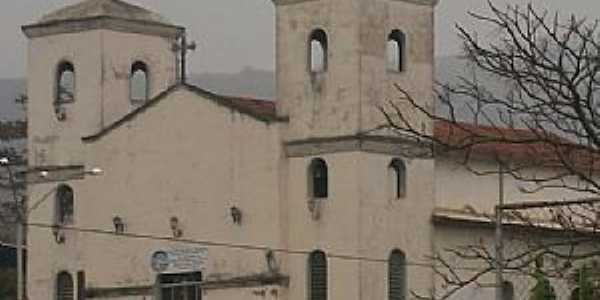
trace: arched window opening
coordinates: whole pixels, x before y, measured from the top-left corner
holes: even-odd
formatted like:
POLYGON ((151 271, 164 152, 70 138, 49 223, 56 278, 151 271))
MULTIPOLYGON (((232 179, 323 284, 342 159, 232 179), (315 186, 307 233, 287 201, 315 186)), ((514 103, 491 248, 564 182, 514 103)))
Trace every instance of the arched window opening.
POLYGON ((74 220, 74 194, 73 190, 70 186, 62 184, 58 186, 56 193, 56 223, 60 225, 72 224, 74 220))
POLYGON ((316 29, 311 33, 309 41, 309 65, 311 73, 318 73, 327 71, 328 49, 328 40, 327 35, 324 30, 320 29, 316 29))
POLYGON ((309 256, 309 269, 308 276, 309 290, 308 294, 309 296, 308 300, 326 300, 328 292, 328 281, 327 262, 326 253, 317 250, 312 252, 309 256))
POLYGON ((55 97, 54 102, 55 114, 58 121, 63 121, 67 120, 67 115, 66 104, 71 103, 75 101, 75 70, 73 64, 69 62, 64 61, 59 64, 57 69, 55 85, 55 97))
POLYGON ((144 62, 137 61, 132 65, 130 77, 130 99, 132 103, 136 104, 145 102, 148 98, 149 91, 148 70, 147 66, 144 62))
POLYGON ((67 272, 62 272, 57 275, 56 290, 56 300, 74 300, 74 289, 72 276, 67 272))
POLYGON ((405 197, 407 192, 406 183, 406 167, 404 162, 400 159, 396 159, 398 158, 392 160, 388 168, 389 178, 390 183, 389 184, 391 192, 395 199, 400 199, 405 197))
POLYGON ((313 160, 309 168, 309 188, 311 198, 328 198, 328 168, 326 163, 322 158, 317 158, 313 160))
POLYGON ((56 93, 56 97, 55 102, 58 104, 69 103, 75 101, 75 70, 73 64, 69 62, 63 62, 59 64, 57 72, 56 93))
POLYGON ((502 293, 503 300, 514 300, 515 296, 514 286, 512 282, 508 281, 504 281, 503 283, 502 290, 503 295, 502 293))
POLYGON ((402 31, 398 30, 394 30, 388 35, 387 50, 387 68, 389 71, 400 72, 404 71, 405 67, 405 60, 406 40, 405 35, 402 31))
POLYGON ((395 248, 390 255, 388 264, 388 300, 407 300, 407 282, 406 259, 406 255, 401 251, 395 248))

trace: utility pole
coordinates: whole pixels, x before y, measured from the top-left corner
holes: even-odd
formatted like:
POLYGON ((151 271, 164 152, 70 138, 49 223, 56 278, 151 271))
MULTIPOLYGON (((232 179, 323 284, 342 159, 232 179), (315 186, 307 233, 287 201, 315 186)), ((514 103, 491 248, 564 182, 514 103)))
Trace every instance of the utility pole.
POLYGON ((8 158, 0 158, 0 166, 2 166, 6 169, 13 199, 16 212, 16 243, 15 247, 17 256, 17 300, 24 300, 24 263, 23 259, 24 225, 26 221, 26 217, 24 205, 20 199, 17 190, 16 181, 8 158))
POLYGON ((495 230, 495 253, 496 285, 496 300, 504 300, 504 291, 503 268, 504 259, 503 258, 503 234, 502 230, 504 198, 504 171, 503 166, 501 161, 499 161, 498 170, 498 175, 499 179, 498 186, 498 204, 495 208, 496 219, 495 230))
MULTIPOLYGON (((17 183, 11 165, 9 158, 5 157, 0 157, 0 167, 4 167, 7 173, 12 195, 16 210, 16 244, 15 246, 17 254, 17 296, 16 300, 25 300, 25 281, 24 277, 25 273, 25 265, 23 252, 24 248, 25 231, 30 211, 22 197, 19 197, 19 194, 17 190, 17 183)), ((84 170, 82 175, 100 176, 105 172, 100 168, 96 167, 89 170, 84 170)), ((47 176, 47 172, 43 171, 39 173, 41 177, 45 172, 47 176)))

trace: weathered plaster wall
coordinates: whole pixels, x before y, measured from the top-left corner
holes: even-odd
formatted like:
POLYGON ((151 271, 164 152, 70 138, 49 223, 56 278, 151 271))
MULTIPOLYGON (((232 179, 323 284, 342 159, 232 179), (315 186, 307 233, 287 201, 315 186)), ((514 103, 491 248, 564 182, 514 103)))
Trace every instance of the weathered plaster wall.
MULTIPOLYGON (((458 159, 439 157, 435 162, 435 191, 436 206, 445 208, 463 209, 467 204, 479 212, 491 213, 498 203, 499 195, 499 182, 498 173, 484 176, 477 174, 470 170, 458 159)), ((505 203, 518 203, 526 201, 547 201, 574 200, 585 197, 586 194, 564 189, 543 189, 535 193, 524 193, 523 188, 533 190, 537 185, 517 180, 509 175, 504 175, 504 193, 505 203)), ((474 160, 469 161, 469 167, 476 172, 498 172, 498 165, 492 160, 474 160)), ((553 174, 542 170, 536 174, 541 177, 553 174)), ((569 180, 571 184, 575 185, 574 181, 569 180)), ((530 176, 534 175, 531 171, 530 176)))
POLYGON ((67 34, 31 39, 29 43, 28 64, 28 133, 29 165, 66 165, 82 163, 83 158, 83 152, 80 145, 80 138, 99 129, 101 117, 100 87, 102 78, 101 68, 102 62, 102 31, 97 31, 81 33, 67 34), (76 102, 67 106, 68 121, 63 122, 57 122, 53 104, 55 100, 56 78, 58 64, 64 60, 71 61, 75 67, 76 77, 76 102))
MULTIPOLYGON (((360 198, 361 214, 359 222, 360 226, 360 252, 362 256, 374 256, 381 258, 388 259, 393 249, 401 250, 406 253, 407 264, 408 300, 412 291, 417 292, 423 295, 428 295, 433 287, 432 280, 433 276, 431 269, 423 268, 421 264, 425 261, 426 256, 432 253, 432 240, 433 228, 430 221, 430 214, 434 204, 434 194, 432 181, 433 167, 433 161, 425 159, 404 159, 407 175, 406 188, 406 196, 400 199, 396 199, 391 185, 389 165, 393 157, 387 155, 367 154, 361 154, 359 176, 361 185, 359 194, 360 198)), ((386 299, 388 295, 388 269, 386 263, 361 262, 361 299, 386 299)))
POLYGON ((172 41, 168 38, 102 30, 95 30, 77 33, 61 34, 30 39, 28 61, 28 102, 29 128, 29 158, 32 165, 63 165, 80 164, 84 161, 80 138, 95 133, 128 113, 132 108, 129 98, 129 77, 132 63, 140 59, 148 64, 150 76, 150 96, 156 95, 175 83, 176 71, 176 55, 171 51, 172 41), (53 104, 55 100, 57 68, 60 61, 68 61, 74 64, 76 91, 74 103, 66 104, 67 120, 60 123, 55 116, 53 104))
POLYGON ((312 137, 335 136, 357 133, 359 126, 360 86, 360 59, 359 55, 360 45, 358 33, 360 26, 357 0, 332 0, 328 1, 307 1, 295 4, 278 6, 276 10, 276 70, 278 109, 279 115, 290 116, 290 123, 286 139, 291 140, 312 137), (314 74, 309 71, 308 64, 309 35, 317 28, 323 29, 328 34, 328 68, 326 72, 314 74))
POLYGON ((133 63, 137 61, 143 62, 148 66, 149 89, 148 96, 152 98, 169 87, 176 83, 177 69, 177 53, 172 50, 175 40, 170 38, 143 35, 104 30, 103 34, 102 79, 103 121, 103 126, 109 125, 133 109, 130 100, 130 91, 129 80, 133 63))
POLYGON ((429 107, 432 102, 434 52, 433 44, 434 26, 434 7, 430 5, 419 5, 409 1, 370 0, 372 1, 360 1, 360 17, 361 21, 360 36, 360 64, 361 84, 360 93, 361 101, 360 112, 361 130, 366 131, 387 123, 379 108, 382 106, 390 109, 387 102, 390 100, 404 112, 404 116, 418 129, 431 130, 430 121, 417 113, 413 106, 400 99, 402 95, 398 90, 396 85, 407 91, 420 106, 429 107), (405 35, 405 49, 403 67, 401 72, 388 70, 387 57, 388 53, 387 48, 388 36, 394 29, 402 31, 405 35))
MULTIPOLYGON (((372 0, 333 0, 329 1, 306 1, 277 7, 276 25, 277 29, 277 98, 279 102, 278 111, 280 115, 290 116, 290 125, 284 138, 288 140, 349 135, 372 129, 386 122, 378 107, 387 100, 397 100, 400 94, 393 84, 398 84, 410 93, 420 105, 427 106, 431 101, 431 92, 433 81, 433 6, 406 1, 372 0), (328 70, 322 73, 311 73, 308 68, 309 46, 309 35, 316 28, 322 28, 328 35, 328 70), (392 29, 402 30, 406 35, 405 71, 400 72, 387 71, 387 38, 392 29)), ((410 118, 415 118, 415 127, 430 129, 428 124, 409 111, 409 106, 396 101, 401 108, 406 109, 410 118)))
MULTIPOLYGON (((329 197, 322 202, 320 219, 314 221, 308 208, 309 197, 306 182, 297 178, 305 178, 312 157, 290 159, 290 166, 288 178, 288 197, 284 200, 289 212, 285 219, 289 220, 288 246, 293 249, 303 249, 309 251, 319 249, 334 256, 329 258, 330 298, 335 299, 384 299, 387 292, 387 263, 380 261, 357 260, 336 258, 335 255, 344 255, 378 260, 387 259, 393 249, 399 249, 405 252, 410 262, 421 261, 430 250, 432 229, 429 217, 433 204, 433 195, 430 172, 433 166, 431 161, 423 160, 415 160, 407 163, 408 173, 412 174, 407 183, 409 191, 406 198, 393 200, 386 186, 389 166, 391 156, 351 152, 320 156, 327 161, 329 169, 329 197)), ((287 271, 290 275, 290 299, 306 299, 306 256, 290 256, 287 271)), ((432 286, 430 270, 409 266, 409 286, 415 290, 428 292, 432 286)))
MULTIPOLYGON (((75 226, 112 231, 112 217, 119 216, 125 221, 128 233, 145 234, 163 237, 172 236, 168 221, 173 215, 179 218, 186 239, 274 247, 280 247, 279 188, 278 166, 281 153, 277 125, 260 122, 181 89, 148 109, 100 140, 86 145, 86 165, 102 167, 105 175, 71 183, 76 193, 75 214, 75 226), (233 224, 229 209, 236 205, 243 213, 242 226, 233 224)), ((44 299, 49 291, 53 290, 54 276, 61 270, 70 270, 74 275, 77 270, 86 270, 88 287, 114 287, 148 285, 154 284, 156 273, 150 269, 150 257, 153 252, 164 247, 199 247, 180 243, 71 232, 66 232, 66 244, 56 245, 48 229, 30 228, 32 255, 30 259, 30 281, 29 290, 31 299, 44 299)), ((254 274, 267 271, 264 251, 241 250, 222 247, 209 247, 209 261, 203 278, 211 279, 254 274)), ((50 193, 50 200, 43 203, 30 217, 33 222, 52 223, 54 194, 50 193)), ((54 183, 32 186, 30 190, 31 199, 38 199, 55 187, 54 183)))

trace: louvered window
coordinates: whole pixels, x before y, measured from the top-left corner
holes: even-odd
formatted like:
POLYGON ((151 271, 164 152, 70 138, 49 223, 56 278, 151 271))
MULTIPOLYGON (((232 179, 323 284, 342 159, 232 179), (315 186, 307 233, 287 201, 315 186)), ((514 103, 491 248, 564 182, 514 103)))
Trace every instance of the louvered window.
POLYGON ((327 265, 327 261, 325 253, 321 251, 315 251, 310 254, 309 261, 309 300, 327 300, 328 284, 327 265))
POLYGON ((311 161, 310 171, 311 183, 310 181, 311 190, 311 196, 314 198, 328 198, 328 168, 326 162, 322 159, 318 158, 311 161))
POLYGON ((406 167, 403 161, 399 159, 393 159, 389 165, 390 175, 391 183, 390 181, 391 189, 395 199, 405 198, 406 194, 406 167))
POLYGON ((66 272, 62 272, 57 275, 56 298, 58 300, 74 300, 74 291, 73 280, 70 274, 66 272))
POLYGON ((389 271, 388 278, 389 300, 403 300, 407 299, 407 287, 406 260, 405 255, 402 251, 398 250, 394 250, 391 254, 389 259, 389 263, 388 270, 389 271))

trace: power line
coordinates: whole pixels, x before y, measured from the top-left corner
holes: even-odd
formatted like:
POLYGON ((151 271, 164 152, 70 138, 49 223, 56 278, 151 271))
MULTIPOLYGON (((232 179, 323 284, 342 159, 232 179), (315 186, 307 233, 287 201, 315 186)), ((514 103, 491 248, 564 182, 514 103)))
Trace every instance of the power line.
MULTIPOLYGON (((84 228, 72 226, 59 226, 61 230, 102 235, 113 236, 121 238, 143 239, 148 240, 165 241, 196 245, 218 247, 232 248, 236 249, 258 251, 270 251, 278 253, 282 253, 296 255, 310 255, 314 250, 298 250, 283 248, 276 248, 265 246, 259 246, 255 245, 220 242, 206 240, 184 239, 146 234, 128 233, 118 233, 108 230, 89 228, 84 228)), ((375 263, 389 263, 388 259, 373 258, 364 256, 360 256, 340 254, 330 252, 326 252, 327 258, 334 258, 342 260, 359 261, 365 261, 375 263)), ((39 223, 26 223, 25 226, 49 229, 55 229, 58 225, 39 223)), ((404 265, 409 266, 432 268, 437 266, 430 263, 410 262, 406 261, 404 265)), ((480 271, 482 268, 456 267, 455 269, 461 270, 480 271)), ((443 267, 442 264, 436 267, 443 267)))

